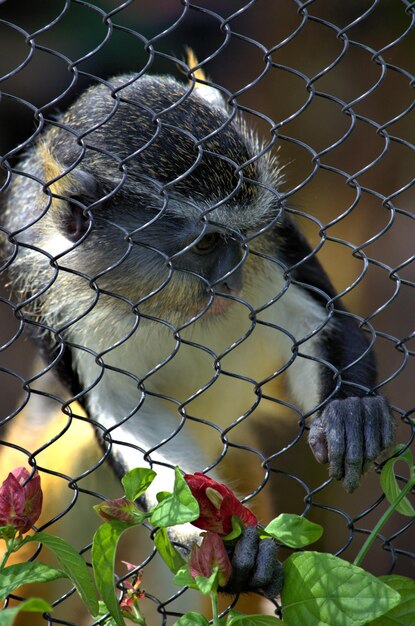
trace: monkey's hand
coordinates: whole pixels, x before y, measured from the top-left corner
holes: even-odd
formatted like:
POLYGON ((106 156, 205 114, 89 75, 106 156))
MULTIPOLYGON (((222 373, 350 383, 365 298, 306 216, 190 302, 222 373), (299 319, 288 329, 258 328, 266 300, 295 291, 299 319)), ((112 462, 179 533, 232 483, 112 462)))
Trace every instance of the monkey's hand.
POLYGON ((282 565, 277 559, 277 547, 273 539, 264 539, 260 540, 256 528, 247 525, 230 555, 232 567, 232 573, 226 587, 219 589, 224 592, 233 594, 252 591, 261 591, 267 597, 274 600, 280 592, 283 584, 283 570, 282 565))
POLYGON ((317 460, 322 463, 330 462, 329 472, 331 477, 337 480, 342 480, 346 491, 351 492, 358 486, 362 475, 382 452, 392 445, 394 437, 394 423, 387 400, 381 395, 363 397, 353 397, 332 400, 326 407, 321 415, 315 419, 310 428, 309 439, 310 446, 317 460))

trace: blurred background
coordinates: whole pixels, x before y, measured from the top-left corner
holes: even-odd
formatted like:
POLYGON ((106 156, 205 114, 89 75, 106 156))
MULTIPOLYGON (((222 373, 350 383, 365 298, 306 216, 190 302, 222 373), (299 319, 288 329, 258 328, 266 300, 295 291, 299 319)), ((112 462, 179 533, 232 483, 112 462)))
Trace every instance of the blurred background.
MULTIPOLYGON (((414 8, 404 1, 322 0, 306 3, 285 0, 229 1, 201 0, 196 4, 171 0, 159 0, 119 3, 112 1, 0 1, 0 76, 5 76, 0 87, 0 154, 15 166, 38 125, 38 112, 53 120, 96 76, 105 79, 119 73, 147 71, 152 74, 171 74, 186 80, 174 59, 185 59, 185 46, 192 47, 211 80, 231 92, 250 123, 267 142, 277 137, 276 148, 286 176, 282 187, 289 207, 299 212, 298 220, 313 246, 320 244, 322 232, 327 239, 317 254, 350 310, 370 320, 378 333, 376 348, 380 383, 399 417, 413 415, 415 274, 414 247, 415 236, 413 175, 415 170, 413 92, 410 78, 415 57, 414 8), (370 260, 366 268, 360 250, 370 260)), ((330 484, 312 496, 311 520, 325 524, 326 533, 317 548, 353 558, 364 539, 364 531, 373 527, 385 508, 384 502, 369 510, 381 495, 376 474, 368 475, 358 492, 348 496, 339 485, 330 484)), ((315 490, 327 479, 327 469, 316 465, 304 437, 292 447, 298 429, 295 417, 284 414, 276 446, 269 415, 264 417, 262 449, 266 455, 278 454, 272 461, 273 472, 268 488, 273 494, 275 512, 303 512, 306 493, 301 480, 315 490)), ((0 416, 3 420, 24 404, 26 396, 22 391, 24 381, 43 368, 30 341, 22 335, 12 309, 8 304, 7 276, 2 277, 0 306, 0 416)), ((377 575, 392 571, 414 577, 413 527, 398 513, 383 533, 392 539, 383 550, 379 542, 364 564, 377 575)), ((62 430, 65 420, 44 434, 45 410, 32 397, 30 430, 16 417, 3 439, 28 449, 37 436, 45 442, 62 430)), ((67 515, 79 549, 91 539, 90 525, 85 532, 74 523, 94 502, 82 497, 67 515)), ((84 488, 107 480, 108 494, 119 494, 115 480, 103 466, 82 483, 84 488)), ((86 425, 82 435, 92 463, 101 457, 86 425)), ((0 456, 1 475, 14 466, 16 450, 10 455, 0 456)), ((54 463, 63 463, 68 443, 61 439, 54 463)), ((398 431, 398 441, 408 442, 411 429, 403 422, 398 431)), ((47 379, 42 385, 53 390, 56 383, 47 379)), ((62 479, 56 479, 55 490, 62 492, 62 479)), ((83 457, 84 467, 88 467, 89 456, 83 457)), ((72 492, 66 494, 68 504, 74 496, 72 492)))

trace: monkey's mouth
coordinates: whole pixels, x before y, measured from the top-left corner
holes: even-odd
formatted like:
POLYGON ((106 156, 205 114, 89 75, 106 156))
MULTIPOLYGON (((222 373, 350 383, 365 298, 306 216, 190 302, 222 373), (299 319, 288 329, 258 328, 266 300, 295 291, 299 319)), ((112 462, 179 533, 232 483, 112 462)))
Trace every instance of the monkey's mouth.
POLYGON ((205 312, 205 315, 212 315, 221 314, 228 310, 232 305, 236 301, 229 298, 225 298, 216 296, 211 304, 205 312))
MULTIPOLYGON (((237 301, 237 299, 215 295, 212 302, 210 296, 205 295, 200 298, 197 304, 191 305, 189 309, 192 315, 200 315, 203 317, 209 317, 223 314, 231 308, 237 301)), ((232 295, 238 295, 233 293, 232 293, 232 295)))

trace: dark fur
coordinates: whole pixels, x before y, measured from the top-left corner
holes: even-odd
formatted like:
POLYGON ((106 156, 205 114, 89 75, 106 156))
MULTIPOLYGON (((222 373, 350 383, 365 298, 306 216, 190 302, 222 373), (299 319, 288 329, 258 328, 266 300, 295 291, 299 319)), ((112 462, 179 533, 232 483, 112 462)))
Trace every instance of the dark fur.
MULTIPOLYGON (((194 316, 194 304, 205 303, 215 289, 229 294, 236 291, 241 276, 251 287, 269 279, 255 274, 262 266, 249 256, 243 266, 246 238, 253 238, 255 251, 273 258, 287 279, 300 291, 303 305, 316 308, 325 321, 318 335, 318 350, 313 359, 319 379, 320 404, 310 430, 310 445, 318 460, 330 463, 330 475, 342 481, 350 492, 358 486, 362 472, 393 440, 393 423, 386 399, 374 393, 375 365, 366 336, 343 307, 317 258, 310 255, 310 248, 284 209, 276 186, 279 180, 278 163, 267 153, 259 159, 255 158, 261 145, 240 119, 233 119, 225 105, 212 106, 190 88, 168 77, 141 77, 123 76, 112 79, 112 89, 101 84, 86 91, 44 136, 43 143, 33 148, 19 168, 30 176, 17 176, 8 193, 4 221, 10 235, 9 255, 17 248, 18 256, 11 266, 11 277, 28 324, 51 361, 56 358, 59 342, 50 327, 48 307, 54 309, 52 321, 59 327, 76 323, 56 299, 69 297, 84 310, 85 286, 114 293, 120 284, 124 292, 112 301, 115 316, 123 314, 122 304, 133 309, 136 302, 143 318, 159 317, 179 326, 194 316), (204 257, 195 255, 191 246, 210 229, 221 238, 220 251, 204 257), (53 233, 67 237, 69 249, 54 257, 42 251, 42 243, 53 233), (174 269, 175 281, 167 282, 154 300, 145 298, 174 269), (85 221, 80 220, 80 208, 85 210, 85 221), (55 282, 58 266, 61 283, 55 282), (76 276, 80 284, 69 282, 76 276), (268 232, 259 232, 268 225, 268 232)), ((248 530, 234 551, 233 562, 235 570, 231 585, 234 591, 260 588, 271 597, 280 590, 282 579, 272 542, 259 542, 248 530)), ((57 364, 59 375, 88 410, 88 396, 73 364, 77 348, 68 343, 57 364)), ((116 472, 121 475, 126 467, 118 456, 113 462, 116 472)), ((105 429, 97 428, 98 439, 106 450, 105 429)), ((308 309, 296 312, 300 321, 306 320, 308 309)), ((270 284, 270 299, 275 295, 270 284)), ((221 324, 217 314, 214 323, 221 324)))

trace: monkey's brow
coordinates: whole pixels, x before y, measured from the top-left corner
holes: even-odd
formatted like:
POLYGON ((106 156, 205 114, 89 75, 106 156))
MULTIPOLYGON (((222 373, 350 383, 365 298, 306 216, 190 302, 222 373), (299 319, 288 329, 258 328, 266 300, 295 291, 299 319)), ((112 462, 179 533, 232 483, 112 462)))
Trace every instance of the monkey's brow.
POLYGON ((258 210, 253 211, 252 206, 229 207, 219 198, 215 200, 196 199, 177 192, 172 189, 164 190, 158 185, 147 179, 139 183, 135 181, 127 186, 122 187, 117 191, 115 203, 125 214, 127 210, 134 222, 138 217, 141 224, 131 233, 150 228, 151 223, 161 222, 166 226, 185 229, 185 234, 193 236, 205 230, 220 230, 223 236, 228 236, 232 238, 244 238, 248 232, 260 233, 266 224, 272 224, 280 218, 282 206, 281 201, 277 201, 274 195, 270 194, 265 202, 259 203, 258 210))

